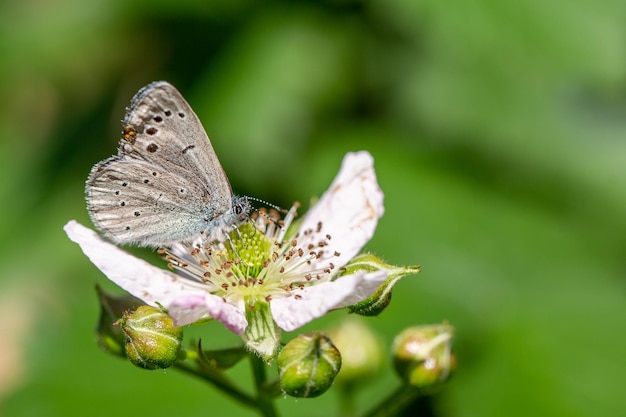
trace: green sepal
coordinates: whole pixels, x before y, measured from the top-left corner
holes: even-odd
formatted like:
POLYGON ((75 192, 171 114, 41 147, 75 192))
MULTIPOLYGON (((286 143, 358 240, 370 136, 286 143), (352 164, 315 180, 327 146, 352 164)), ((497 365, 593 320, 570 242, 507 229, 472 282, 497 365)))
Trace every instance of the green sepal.
POLYGON ((202 350, 201 340, 199 340, 197 348, 198 359, 214 369, 221 370, 225 370, 230 368, 237 364, 242 359, 246 357, 247 353, 242 347, 220 349, 214 350, 202 350))
POLYGON ((280 342, 281 332, 274 321, 271 311, 269 302, 263 301, 257 301, 253 303, 247 303, 246 310, 246 317, 248 324, 242 337, 247 349, 256 354, 268 363, 272 361, 276 355, 280 342))
POLYGON ((120 295, 114 295, 106 293, 99 285, 96 285, 96 291, 100 305, 100 315, 96 330, 96 334, 97 342, 101 349, 110 354, 125 358, 125 348, 126 336, 120 326, 114 325, 127 311, 133 311, 144 303, 140 300, 128 294, 120 295))
POLYGON ((352 274, 362 271, 371 272, 382 271, 386 271, 388 275, 386 280, 382 283, 372 295, 358 303, 348 307, 350 312, 365 316, 375 316, 381 313, 390 303, 392 293, 392 289, 396 282, 405 276, 420 272, 420 266, 406 266, 400 267, 387 264, 373 254, 361 254, 352 259, 345 267, 344 275, 352 274))

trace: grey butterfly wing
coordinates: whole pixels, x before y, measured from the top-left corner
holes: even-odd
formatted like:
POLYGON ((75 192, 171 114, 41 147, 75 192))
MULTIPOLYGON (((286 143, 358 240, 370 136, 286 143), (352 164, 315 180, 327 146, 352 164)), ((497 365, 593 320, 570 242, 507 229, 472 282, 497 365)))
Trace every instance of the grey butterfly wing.
POLYGON ((165 245, 177 241, 194 239, 198 233, 211 228, 211 221, 232 209, 232 193, 230 185, 208 138, 197 116, 179 92, 167 82, 155 82, 141 89, 134 97, 124 119, 124 132, 117 155, 96 165, 91 172, 86 185, 89 212, 95 225, 116 243, 134 243, 147 246, 165 245))
POLYGON ((127 243, 145 246, 155 246, 166 245, 173 242, 187 240, 196 235, 207 226, 207 221, 200 215, 205 209, 202 202, 192 197, 201 193, 201 188, 182 179, 178 176, 144 161, 128 160, 115 156, 95 166, 90 174, 88 189, 89 212, 94 223, 107 237, 118 243, 127 243))

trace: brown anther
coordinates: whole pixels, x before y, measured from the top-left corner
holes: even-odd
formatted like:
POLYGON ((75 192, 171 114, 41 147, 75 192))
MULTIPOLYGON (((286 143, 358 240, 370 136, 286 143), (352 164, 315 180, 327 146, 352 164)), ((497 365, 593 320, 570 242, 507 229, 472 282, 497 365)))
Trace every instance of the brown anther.
POLYGON ((312 250, 315 246, 314 244, 310 244, 306 247, 310 250, 312 250))
POLYGON ((343 266, 338 269, 340 271, 346 271, 347 269, 347 268, 343 266))
POLYGON ((222 272, 222 270, 218 268, 216 268, 214 272, 218 275, 220 275, 222 272))
POLYGON ((318 221, 316 233, 320 233, 320 232, 322 228, 322 222, 320 221, 319 223, 318 221))
POLYGON ((301 298, 303 297, 297 294, 293 296, 295 297, 294 298, 297 300, 303 299, 301 298))
POLYGON ((208 279, 212 278, 211 277, 211 273, 209 271, 205 271, 207 272, 204 272, 203 277, 204 277, 208 279))
POLYGON ((304 255, 304 250, 300 248, 298 248, 298 256, 301 257, 304 255))
POLYGON ((233 274, 230 270, 229 272, 227 272, 225 276, 228 278, 230 278, 234 276, 234 272, 233 274))
POLYGON ((294 238, 291 242, 291 246, 294 247, 297 245, 297 240, 295 239, 294 238))
POLYGON ((272 298, 271 295, 269 295, 265 297, 265 301, 268 302, 270 302, 272 298))
POLYGON ((327 240, 331 240, 331 235, 330 234, 326 234, 326 238, 327 240))
POLYGON ((280 271, 279 269, 279 273, 284 273, 285 268, 283 267, 285 266, 281 266, 280 271))
POLYGON ((334 263, 330 262, 332 263, 329 263, 330 269, 334 269, 335 267, 334 263))
POLYGON ((308 281, 310 281, 312 279, 312 275, 309 273, 305 275, 305 279, 308 281))
POLYGON ((330 268, 325 268, 324 271, 325 273, 330 274, 331 272, 330 268))
POLYGON ((272 260, 275 261, 278 259, 279 255, 275 252, 273 252, 272 255, 272 260))
POLYGON ((209 262, 206 260, 202 260, 199 262, 200 266, 201 266, 205 267, 209 265, 209 262))
POLYGON ((170 269, 174 269, 174 264, 170 262, 170 263, 167 264, 168 268, 170 269))
POLYGON ((257 281, 259 285, 263 285, 264 282, 263 279, 258 279, 258 281, 257 281))
POLYGON ((298 285, 298 288, 301 290, 305 289, 304 288, 304 283, 303 285, 302 283, 298 285))
POLYGON ((341 254, 339 252, 335 251, 334 254, 334 256, 339 257, 341 254))
POLYGON ((221 286, 224 290, 228 290, 229 286, 227 283, 223 283, 221 286))
POLYGON ((270 262, 270 260, 269 259, 265 259, 263 263, 263 267, 266 268, 267 268, 270 262))
POLYGON ((169 254, 168 253, 165 257, 166 260, 173 260, 176 258, 173 255, 169 254))
POLYGON ((166 249, 161 248, 157 250, 158 255, 162 256, 163 255, 167 253, 166 249))

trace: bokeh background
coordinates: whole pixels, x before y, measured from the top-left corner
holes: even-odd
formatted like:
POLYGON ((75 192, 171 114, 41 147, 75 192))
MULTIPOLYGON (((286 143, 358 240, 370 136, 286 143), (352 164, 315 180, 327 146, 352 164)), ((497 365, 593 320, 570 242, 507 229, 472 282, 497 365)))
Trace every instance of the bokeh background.
MULTIPOLYGON (((84 205, 83 184, 92 164, 115 153, 125 107, 138 88, 157 79, 169 80, 181 90, 203 121, 235 191, 287 206, 297 199, 305 205, 329 185, 346 151, 365 149, 373 154, 380 184, 385 193, 386 212, 368 249, 396 264, 422 264, 423 272, 398 283, 391 306, 380 316, 367 321, 387 347, 397 332, 410 325, 448 321, 457 328, 455 348, 459 364, 457 374, 432 403, 436 416, 614 416, 626 414, 626 253, 626 4, 622 0, 528 1, 348 0, 255 2, 250 0, 178 1, 31 0, 0 3, 0 242, 3 260, 0 276, 0 416, 101 416, 120 415, 251 416, 255 413, 224 398, 213 389, 172 370, 147 372, 101 352, 93 340, 98 311, 94 284, 115 290, 62 233, 62 224, 73 218, 90 225, 84 205)), ((336 415, 337 393, 332 391, 317 400, 279 399, 283 415, 336 415)), ((384 397, 397 382, 387 370, 358 397, 360 410, 384 397)), ((198 333, 212 346, 230 346, 238 341, 218 324, 208 324, 198 333)), ((346 315, 336 312, 304 329, 327 328, 346 315)), ((234 378, 249 380, 249 372, 244 364, 231 371, 234 378)))

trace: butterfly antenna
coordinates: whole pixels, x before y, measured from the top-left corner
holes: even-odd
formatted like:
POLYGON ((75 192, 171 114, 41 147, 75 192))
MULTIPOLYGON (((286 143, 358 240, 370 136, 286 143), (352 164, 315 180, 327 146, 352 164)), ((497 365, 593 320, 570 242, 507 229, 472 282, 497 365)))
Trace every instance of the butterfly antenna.
POLYGON ((247 196, 246 198, 250 200, 253 200, 261 203, 272 208, 273 208, 282 213, 287 213, 288 211, 276 205, 269 203, 268 201, 253 197, 251 197, 247 196))

